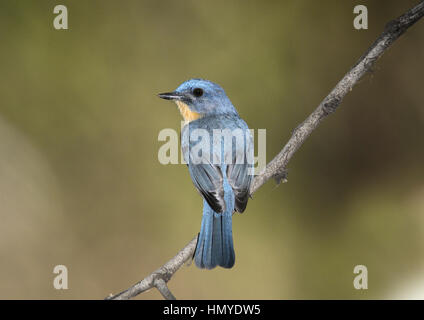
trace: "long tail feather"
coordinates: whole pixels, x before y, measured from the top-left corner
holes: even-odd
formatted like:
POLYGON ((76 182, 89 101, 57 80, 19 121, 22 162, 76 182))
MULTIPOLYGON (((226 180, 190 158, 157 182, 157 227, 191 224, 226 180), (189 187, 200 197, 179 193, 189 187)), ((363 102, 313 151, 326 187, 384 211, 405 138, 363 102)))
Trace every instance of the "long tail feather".
POLYGON ((235 262, 235 254, 233 245, 232 228, 232 210, 231 205, 229 209, 222 213, 217 213, 212 210, 205 200, 204 205, 202 223, 195 254, 195 263, 200 268, 212 269, 219 265, 225 268, 232 268, 235 262))

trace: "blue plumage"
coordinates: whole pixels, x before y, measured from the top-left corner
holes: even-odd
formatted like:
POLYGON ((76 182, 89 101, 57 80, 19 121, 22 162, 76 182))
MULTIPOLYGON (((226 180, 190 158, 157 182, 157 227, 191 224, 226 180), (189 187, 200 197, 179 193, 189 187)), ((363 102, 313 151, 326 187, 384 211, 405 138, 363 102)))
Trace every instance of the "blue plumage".
POLYGON ((210 206, 206 200, 203 201, 203 212, 202 223, 195 254, 195 262, 198 267, 203 268, 212 269, 218 265, 225 268, 232 268, 235 262, 235 254, 233 245, 232 228, 232 216, 234 209, 234 194, 225 176, 224 181, 224 195, 226 207, 225 211, 220 213, 215 212, 210 206))
POLYGON ((253 142, 247 125, 239 116, 236 110, 220 86, 207 80, 197 79, 192 79, 185 82, 173 92, 159 94, 161 98, 172 100, 176 102, 186 122, 183 128, 181 138, 184 158, 188 165, 190 175, 195 186, 203 197, 203 216, 194 259, 196 264, 200 268, 212 269, 217 266, 228 268, 234 267, 235 259, 232 231, 232 215, 236 211, 241 213, 245 210, 249 196, 250 185, 252 180, 253 160, 253 142))

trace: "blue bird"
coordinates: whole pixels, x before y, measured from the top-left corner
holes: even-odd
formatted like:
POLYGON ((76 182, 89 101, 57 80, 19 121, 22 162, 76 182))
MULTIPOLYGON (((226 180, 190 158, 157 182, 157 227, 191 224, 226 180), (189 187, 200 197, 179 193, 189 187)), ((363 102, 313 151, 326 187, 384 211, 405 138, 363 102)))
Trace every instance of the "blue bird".
POLYGON ((175 101, 185 122, 181 134, 181 143, 184 158, 187 164, 192 181, 203 198, 203 216, 200 231, 194 256, 195 264, 200 268, 212 269, 218 266, 229 268, 233 267, 235 260, 232 231, 232 216, 235 211, 242 213, 247 205, 250 187, 253 175, 253 141, 248 126, 240 117, 223 89, 217 84, 207 80, 199 79, 191 79, 181 84, 175 91, 158 94, 160 98, 175 101))

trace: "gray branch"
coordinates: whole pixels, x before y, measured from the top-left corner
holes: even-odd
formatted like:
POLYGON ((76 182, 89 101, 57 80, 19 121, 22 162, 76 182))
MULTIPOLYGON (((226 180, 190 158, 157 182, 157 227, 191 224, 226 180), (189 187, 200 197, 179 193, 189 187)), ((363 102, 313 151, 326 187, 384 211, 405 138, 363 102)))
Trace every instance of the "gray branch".
POLYGON ((181 266, 192 257, 196 247, 197 239, 197 234, 192 240, 169 261, 145 278, 121 293, 107 297, 108 300, 122 300, 129 299, 141 293, 149 290, 154 287, 156 287, 166 299, 175 299, 175 298, 166 285, 166 284, 181 266))
MULTIPOLYGON (((341 102, 348 92, 350 92, 355 84, 373 67, 375 63, 397 38, 403 34, 406 30, 424 16, 424 0, 420 3, 398 18, 389 22, 380 36, 357 62, 345 75, 306 120, 299 125, 293 132, 291 137, 284 147, 274 159, 255 177, 250 190, 251 195, 255 192, 266 182, 273 177, 278 183, 286 178, 286 166, 294 154, 307 138, 327 116, 336 111, 341 102)), ((105 299, 117 300, 120 299, 129 299, 154 287, 158 289, 165 299, 176 299, 170 291, 166 284, 180 267, 192 258, 196 247, 197 239, 197 235, 173 258, 164 265, 145 278, 121 293, 111 296, 105 299)))
POLYGON ((167 286, 166 282, 161 278, 157 278, 155 282, 155 286, 166 300, 176 300, 175 296, 172 294, 167 286))

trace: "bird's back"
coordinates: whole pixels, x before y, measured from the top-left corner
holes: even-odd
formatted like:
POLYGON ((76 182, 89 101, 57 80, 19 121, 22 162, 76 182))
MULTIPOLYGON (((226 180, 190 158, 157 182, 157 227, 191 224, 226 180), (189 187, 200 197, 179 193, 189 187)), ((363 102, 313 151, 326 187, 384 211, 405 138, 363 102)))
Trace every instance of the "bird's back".
POLYGON ((195 186, 216 212, 220 212, 225 208, 224 195, 224 182, 230 185, 235 195, 235 211, 243 212, 247 204, 252 177, 253 163, 253 141, 246 123, 236 114, 221 114, 204 117, 191 122, 183 127, 181 139, 184 158, 188 164, 191 177, 195 186))

